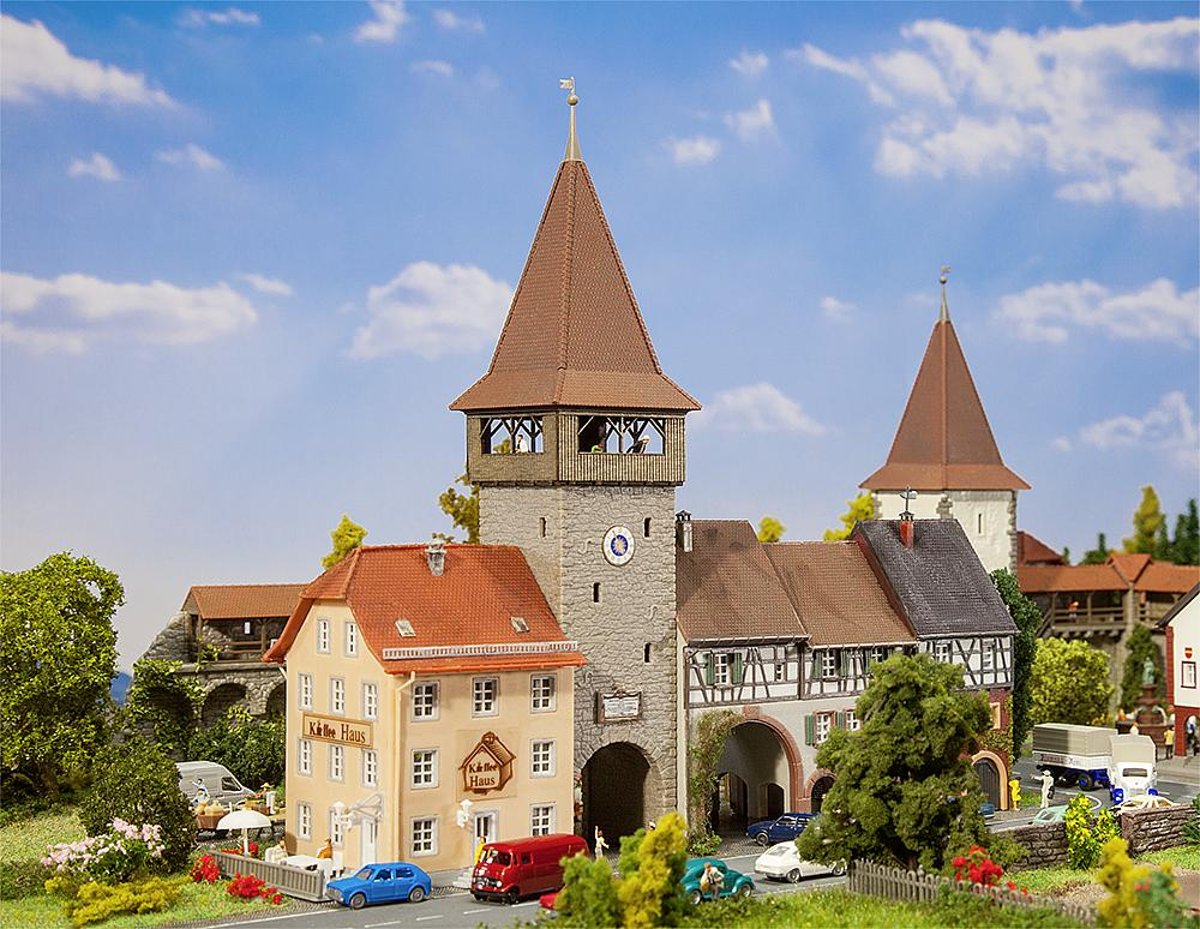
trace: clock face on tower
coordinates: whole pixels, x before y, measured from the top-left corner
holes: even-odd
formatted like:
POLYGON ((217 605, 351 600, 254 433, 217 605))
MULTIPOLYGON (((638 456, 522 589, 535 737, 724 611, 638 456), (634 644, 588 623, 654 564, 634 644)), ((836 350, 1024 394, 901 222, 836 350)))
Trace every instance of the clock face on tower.
POLYGON ((603 552, 607 561, 614 566, 621 566, 626 564, 632 559, 634 552, 634 536, 626 526, 614 526, 607 531, 603 543, 603 552))

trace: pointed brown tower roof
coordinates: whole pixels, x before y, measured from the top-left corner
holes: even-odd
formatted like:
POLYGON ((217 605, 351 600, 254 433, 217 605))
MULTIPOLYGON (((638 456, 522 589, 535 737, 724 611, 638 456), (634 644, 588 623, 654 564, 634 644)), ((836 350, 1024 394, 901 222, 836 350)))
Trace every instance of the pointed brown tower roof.
POLYGON ((934 328, 885 465, 863 481, 860 486, 873 491, 911 488, 920 491, 960 490, 1026 490, 1031 486, 1003 463, 947 309, 944 273, 942 279, 942 301, 938 320, 934 328))
POLYGON ((700 409, 698 402, 663 374, 576 138, 572 102, 570 133, 566 153, 556 176, 490 366, 486 374, 450 405, 452 410, 475 412, 527 409, 572 408, 683 412, 700 409))

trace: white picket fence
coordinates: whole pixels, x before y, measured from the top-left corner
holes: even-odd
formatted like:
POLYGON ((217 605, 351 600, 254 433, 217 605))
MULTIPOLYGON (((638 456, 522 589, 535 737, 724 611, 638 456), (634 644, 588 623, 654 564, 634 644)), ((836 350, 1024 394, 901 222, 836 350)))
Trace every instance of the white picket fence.
POLYGON ((1025 893, 1003 887, 987 886, 954 880, 937 874, 929 874, 919 868, 915 871, 886 866, 867 861, 856 861, 850 863, 848 889, 852 892, 903 902, 932 903, 937 901, 943 887, 993 900, 1000 906, 1024 908, 1044 908, 1054 910, 1087 926, 1095 926, 1095 911, 1090 907, 1025 893))

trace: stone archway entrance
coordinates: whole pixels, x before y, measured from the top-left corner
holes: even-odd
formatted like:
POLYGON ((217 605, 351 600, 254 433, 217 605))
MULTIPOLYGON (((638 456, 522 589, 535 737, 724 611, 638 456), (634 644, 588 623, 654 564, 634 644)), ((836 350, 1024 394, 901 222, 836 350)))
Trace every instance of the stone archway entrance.
POLYGON ((834 778, 830 775, 824 775, 817 779, 812 787, 811 794, 811 812, 816 813, 820 812, 824 797, 828 792, 834 783, 834 778))
POLYGON ((774 726, 756 719, 750 719, 736 726, 729 734, 717 769, 721 776, 718 789, 716 817, 721 831, 741 830, 750 822, 774 816, 786 811, 788 803, 796 799, 782 785, 792 785, 799 765, 793 760, 791 751, 774 726))
POLYGON ((980 758, 974 762, 973 766, 979 780, 982 791, 985 797, 997 810, 1001 808, 1001 789, 1000 772, 995 762, 988 758, 980 758))
POLYGON ((651 790, 656 789, 657 776, 645 754, 638 746, 627 742, 617 742, 599 748, 584 765, 581 776, 583 837, 591 844, 597 827, 601 829, 608 845, 614 852, 619 851, 620 836, 630 835, 647 825, 648 813, 653 813, 646 802, 651 790))
POLYGON ((203 725, 209 727, 220 721, 230 707, 242 703, 246 700, 247 692, 244 686, 237 683, 228 682, 219 685, 209 692, 203 705, 201 716, 203 725))
POLYGON ((281 683, 272 690, 267 700, 265 714, 267 718, 275 718, 282 719, 286 717, 287 702, 286 684, 281 683))

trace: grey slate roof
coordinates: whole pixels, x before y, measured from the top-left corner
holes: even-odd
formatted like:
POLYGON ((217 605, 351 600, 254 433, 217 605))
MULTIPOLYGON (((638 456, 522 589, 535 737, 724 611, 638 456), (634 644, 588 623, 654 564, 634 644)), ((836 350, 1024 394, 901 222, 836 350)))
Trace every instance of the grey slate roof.
POLYGON ((864 552, 891 589, 904 616, 920 638, 986 634, 1015 634, 1017 630, 1004 604, 957 520, 914 520, 914 548, 906 549, 899 538, 899 520, 878 520, 858 523, 850 537, 863 546, 864 552))

